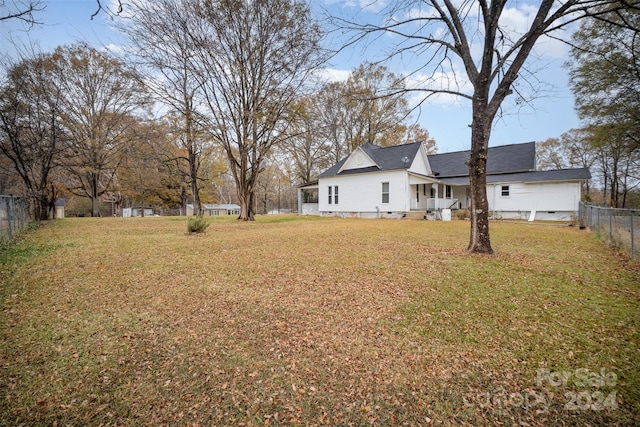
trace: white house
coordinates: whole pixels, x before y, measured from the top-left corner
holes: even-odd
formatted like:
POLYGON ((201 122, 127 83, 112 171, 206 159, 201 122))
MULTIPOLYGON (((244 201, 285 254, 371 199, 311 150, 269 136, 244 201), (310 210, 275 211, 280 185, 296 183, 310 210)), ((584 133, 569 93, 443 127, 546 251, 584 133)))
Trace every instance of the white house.
MULTIPOLYGON (((411 215, 420 217, 446 209, 462 209, 470 207, 470 197, 467 161, 470 155, 469 151, 427 155, 425 143, 418 142, 390 147, 381 147, 366 143, 359 147, 347 157, 319 175, 318 180, 299 186, 299 213, 374 218, 399 218, 411 215)), ((528 218, 566 220, 576 213, 581 196, 581 183, 590 178, 589 170, 584 168, 543 171, 535 171, 535 142, 489 148, 487 171, 487 190, 490 208, 495 214, 503 218, 528 218)))
MULTIPOLYGON (((240 206, 236 204, 203 204, 201 207, 204 216, 215 216, 236 215, 240 215, 240 206)), ((187 204, 187 216, 190 216, 194 214, 193 209, 194 209, 192 204, 187 204)))

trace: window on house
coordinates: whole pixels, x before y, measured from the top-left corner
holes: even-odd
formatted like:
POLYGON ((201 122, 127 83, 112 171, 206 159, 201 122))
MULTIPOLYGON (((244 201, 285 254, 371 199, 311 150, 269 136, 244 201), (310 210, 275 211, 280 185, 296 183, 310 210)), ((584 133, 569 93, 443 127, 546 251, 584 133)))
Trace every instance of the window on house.
POLYGON ((430 189, 430 198, 435 198, 435 188, 432 186, 430 189))
POLYGON ((510 189, 508 185, 505 185, 501 186, 501 196, 506 197, 508 197, 510 194, 510 189))
POLYGON ((389 203, 389 183, 387 182, 383 182, 382 185, 382 203, 389 203))
POLYGON ((445 198, 450 199, 452 196, 452 190, 451 186, 447 185, 445 187, 445 198))
POLYGON ((426 184, 423 184, 423 194, 425 197, 427 193, 426 192, 426 184))
POLYGON ((339 198, 339 192, 337 184, 336 186, 328 186, 328 204, 338 204, 339 198))
POLYGON ((212 216, 217 216, 219 215, 219 211, 217 210, 209 210, 209 215, 212 216))

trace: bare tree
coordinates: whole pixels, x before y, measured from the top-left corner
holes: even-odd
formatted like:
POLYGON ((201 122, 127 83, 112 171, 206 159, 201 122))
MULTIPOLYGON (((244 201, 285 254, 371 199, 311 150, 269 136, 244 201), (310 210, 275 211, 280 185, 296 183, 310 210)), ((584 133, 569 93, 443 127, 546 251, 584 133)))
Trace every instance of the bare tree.
POLYGON ((274 145, 279 144, 286 136, 288 109, 313 69, 318 66, 320 32, 318 26, 312 21, 309 8, 304 2, 297 0, 219 0, 221 1, 198 1, 197 12, 203 19, 198 20, 199 25, 192 34, 198 47, 197 71, 204 93, 210 132, 214 139, 224 147, 236 185, 241 208, 239 220, 254 220, 255 186, 265 160, 274 145))
POLYGON ((114 178, 118 166, 124 154, 122 149, 128 138, 127 130, 137 122, 131 116, 147 103, 144 90, 137 74, 118 60, 85 45, 78 45, 58 48, 55 52, 56 65, 64 77, 62 81, 64 98, 62 112, 62 119, 69 138, 65 163, 65 168, 73 179, 70 191, 77 195, 90 198, 92 202, 92 216, 99 216, 98 200, 109 188, 114 178))
POLYGON ((328 145, 331 162, 337 163, 350 152, 345 141, 347 140, 345 130, 348 112, 345 98, 343 92, 343 84, 339 82, 332 82, 323 86, 314 96, 313 110, 317 121, 317 126, 315 130, 316 138, 324 139, 328 145))
POLYGON ((104 11, 109 15, 112 16, 118 15, 122 13, 124 8, 123 4, 123 0, 116 0, 112 2, 112 6, 110 7, 107 5, 103 4, 103 0, 96 0, 97 8, 90 18, 92 20, 99 14, 104 11))
POLYGON ((567 161, 568 153, 561 139, 555 138, 548 138, 547 140, 536 143, 536 170, 545 170, 562 169, 567 167, 567 161))
POLYGON ((293 106, 297 113, 294 118, 290 128, 291 135, 281 147, 286 157, 290 162, 293 173, 293 179, 303 183, 311 181, 320 173, 322 169, 330 166, 330 145, 321 132, 318 131, 321 122, 318 116, 321 112, 320 105, 314 103, 314 96, 300 98, 293 106))
POLYGON ((435 139, 431 138, 428 131, 420 126, 419 124, 415 123, 407 127, 406 135, 404 139, 404 143, 411 143, 419 141, 423 141, 427 152, 427 154, 437 154, 437 144, 435 139))
POLYGON ((405 89, 405 82, 384 66, 375 64, 365 63, 356 68, 344 84, 344 101, 347 107, 345 124, 346 142, 350 153, 363 143, 368 143, 386 146, 399 144, 407 129, 404 123, 410 111, 405 89))
POLYGON ((391 34, 399 41, 389 54, 388 58, 409 55, 420 60, 412 76, 422 75, 422 84, 414 89, 424 92, 425 99, 436 94, 450 94, 469 100, 472 107, 471 130, 471 154, 468 162, 471 192, 471 227, 468 251, 476 253, 493 253, 490 240, 488 213, 489 207, 486 191, 486 170, 488 146, 493 123, 505 99, 515 92, 525 100, 527 95, 518 92, 516 81, 522 81, 522 76, 527 74, 526 64, 540 38, 546 35, 555 36, 561 28, 586 16, 600 13, 604 4, 610 8, 623 7, 618 1, 591 0, 541 1, 536 11, 529 16, 525 27, 518 29, 509 24, 508 13, 519 3, 500 0, 489 2, 485 0, 457 2, 450 0, 425 0, 420 2, 396 0, 385 10, 387 19, 380 23, 339 20, 339 26, 357 32, 351 43, 368 40, 383 33, 391 34), (466 91, 464 81, 470 82, 466 91), (443 82, 443 75, 451 77, 443 82))
POLYGON ((185 160, 187 164, 189 184, 193 196, 194 214, 199 213, 201 208, 199 182, 201 178, 199 174, 202 153, 206 146, 207 140, 201 137, 202 133, 196 120, 196 108, 195 104, 200 84, 195 78, 192 72, 192 62, 196 47, 190 36, 189 22, 193 20, 194 9, 189 6, 189 0, 159 0, 152 2, 144 0, 129 0, 126 4, 127 8, 118 25, 119 30, 128 36, 136 58, 137 72, 145 74, 145 83, 158 100, 178 116, 178 134, 175 142, 186 151, 185 160))
MULTIPOLYGON (((15 19, 33 25, 38 25, 43 23, 34 16, 34 13, 45 11, 46 7, 41 0, 0 0, 0 21, 15 19)), ((123 4, 122 0, 118 0, 114 2, 114 7, 110 7, 102 3, 105 0, 96 0, 97 10, 89 17, 92 20, 103 11, 112 16, 121 14, 123 11, 123 4)))
MULTIPOLYGON (((576 167, 591 168, 596 160, 596 154, 592 147, 591 140, 591 133, 589 129, 571 129, 561 135, 560 140, 564 148, 564 152, 567 153, 568 162, 571 167, 576 167)), ((591 180, 585 180, 584 187, 585 200, 590 200, 591 196, 591 180)))
POLYGON ((52 177, 54 170, 59 164, 64 134, 60 119, 60 111, 62 102, 62 91, 56 71, 52 64, 52 55, 34 54, 29 57, 23 57, 18 63, 5 65, 5 80, 0 88, 0 154, 6 157, 11 163, 13 171, 19 176, 29 196, 34 202, 34 220, 46 220, 50 218, 55 205, 56 189, 52 177))
POLYGON ((4 0, 0 2, 0 21, 13 20, 18 20, 26 23, 30 25, 35 25, 43 23, 34 16, 35 13, 44 11, 45 7, 40 0, 4 0))

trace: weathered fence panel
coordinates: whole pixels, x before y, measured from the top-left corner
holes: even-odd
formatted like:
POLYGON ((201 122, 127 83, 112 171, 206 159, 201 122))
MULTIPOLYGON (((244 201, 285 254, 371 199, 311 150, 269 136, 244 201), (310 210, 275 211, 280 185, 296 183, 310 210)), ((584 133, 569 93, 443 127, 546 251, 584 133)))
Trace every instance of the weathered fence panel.
POLYGON ((9 241, 21 230, 29 224, 29 202, 25 199, 13 196, 6 196, 0 195, 0 243, 5 243, 9 241))

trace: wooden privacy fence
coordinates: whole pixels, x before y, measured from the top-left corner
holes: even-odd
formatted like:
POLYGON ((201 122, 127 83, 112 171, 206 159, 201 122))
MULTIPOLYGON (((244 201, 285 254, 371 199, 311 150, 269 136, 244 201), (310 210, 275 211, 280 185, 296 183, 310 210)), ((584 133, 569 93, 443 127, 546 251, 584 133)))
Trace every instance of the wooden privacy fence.
POLYGON ((581 225, 585 226, 594 232, 602 239, 608 242, 610 246, 626 251, 633 259, 640 260, 640 210, 611 208, 591 205, 580 202, 579 218, 581 225))
POLYGON ((0 243, 5 243, 9 241, 21 230, 26 227, 29 221, 29 202, 25 199, 13 196, 6 196, 0 195, 0 243))

